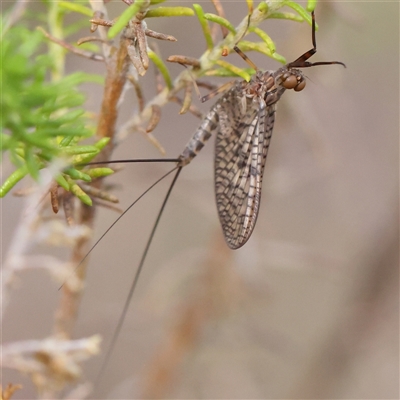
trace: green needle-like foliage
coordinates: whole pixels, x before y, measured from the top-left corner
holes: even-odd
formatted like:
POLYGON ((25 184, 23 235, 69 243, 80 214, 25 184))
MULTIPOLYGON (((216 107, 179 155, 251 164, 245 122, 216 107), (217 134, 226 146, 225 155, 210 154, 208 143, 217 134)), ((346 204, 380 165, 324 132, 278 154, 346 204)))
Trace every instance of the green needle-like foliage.
POLYGON ((85 98, 78 88, 80 83, 94 80, 89 75, 79 72, 62 78, 56 81, 50 81, 49 78, 53 63, 49 56, 43 52, 44 35, 36 30, 31 30, 19 25, 12 28, 4 35, 1 48, 0 70, 2 81, 2 93, 0 104, 1 150, 9 153, 9 157, 17 169, 4 183, 0 190, 1 198, 21 179, 28 173, 37 180, 39 170, 45 167, 56 157, 63 157, 70 163, 73 156, 80 155, 81 159, 91 160, 101 150, 95 146, 83 146, 79 144, 80 140, 93 136, 93 128, 89 126, 83 106, 85 98))

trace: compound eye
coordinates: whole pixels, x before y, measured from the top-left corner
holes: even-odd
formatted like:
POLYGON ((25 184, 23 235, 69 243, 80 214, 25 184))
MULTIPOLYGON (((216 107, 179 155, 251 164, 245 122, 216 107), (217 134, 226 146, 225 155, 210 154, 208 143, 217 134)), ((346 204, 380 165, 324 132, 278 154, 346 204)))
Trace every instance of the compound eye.
POLYGON ((299 85, 298 84, 297 77, 293 75, 289 75, 282 83, 282 86, 286 89, 292 89, 299 85))
POLYGON ((306 85, 306 80, 304 79, 300 81, 294 89, 296 92, 300 91, 304 89, 306 85))

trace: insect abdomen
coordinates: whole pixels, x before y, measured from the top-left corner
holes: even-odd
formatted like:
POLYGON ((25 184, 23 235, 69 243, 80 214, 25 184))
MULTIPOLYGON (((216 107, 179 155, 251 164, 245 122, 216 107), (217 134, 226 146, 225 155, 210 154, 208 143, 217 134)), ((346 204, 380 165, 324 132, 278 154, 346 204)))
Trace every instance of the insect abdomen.
POLYGON ((187 144, 185 148, 179 157, 178 167, 183 167, 190 163, 196 156, 203 147, 217 127, 218 125, 218 115, 213 108, 206 116, 202 122, 200 126, 187 144))

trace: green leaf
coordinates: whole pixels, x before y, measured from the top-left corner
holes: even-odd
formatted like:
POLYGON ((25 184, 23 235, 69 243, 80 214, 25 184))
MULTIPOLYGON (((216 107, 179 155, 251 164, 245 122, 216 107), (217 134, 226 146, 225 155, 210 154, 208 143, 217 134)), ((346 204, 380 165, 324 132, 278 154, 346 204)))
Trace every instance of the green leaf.
POLYGON ((286 58, 275 52, 275 53, 272 54, 271 57, 272 58, 281 63, 281 64, 285 64, 287 63, 286 58))
MULTIPOLYGON (((93 160, 97 153, 89 153, 91 154, 81 155, 77 155, 73 157, 73 161, 72 162, 73 165, 78 165, 83 166, 93 160)), ((96 143, 93 145, 97 148, 99 152, 109 143, 110 139, 109 137, 106 137, 101 139, 96 143)))
POLYGON ((64 173, 68 175, 72 178, 76 180, 82 180, 86 182, 91 182, 91 177, 87 174, 72 167, 71 167, 64 170, 64 173))
POLYGON ((60 147, 64 147, 68 146, 73 142, 74 138, 75 137, 69 136, 67 137, 62 138, 59 144, 60 147))
POLYGON ((93 179, 99 178, 103 177, 108 176, 114 173, 114 172, 115 171, 110 168, 104 167, 100 167, 102 168, 93 168, 86 171, 87 175, 88 175, 93 179))
POLYGON ((70 1, 59 1, 58 4, 60 7, 70 11, 76 12, 87 16, 91 17, 93 16, 93 12, 91 9, 80 4, 77 4, 70 1))
POLYGON ((309 13, 309 12, 300 5, 290 0, 287 0, 283 3, 287 6, 291 8, 295 11, 305 20, 311 25, 312 21, 311 22, 311 17, 309 13))
MULTIPOLYGON (((205 74, 206 76, 225 77, 235 77, 239 76, 235 73, 231 71, 224 68, 218 68, 220 69, 208 70, 205 74)), ((241 70, 244 71, 250 76, 254 74, 255 73, 254 69, 250 68, 245 68, 241 70)))
POLYGON ((222 60, 218 60, 217 62, 216 60, 216 64, 231 72, 236 75, 247 81, 247 82, 250 81, 251 77, 251 75, 247 73, 244 69, 239 68, 227 62, 222 60))
POLYGON ((70 191, 77 197, 85 204, 89 206, 92 206, 92 201, 90 197, 86 194, 78 184, 72 181, 71 181, 69 182, 68 182, 70 186, 70 191))
POLYGON ((276 12, 270 14, 269 18, 274 19, 279 19, 292 20, 298 22, 303 22, 304 20, 302 17, 296 14, 288 12, 276 12))
POLYGON ((62 174, 60 174, 56 176, 55 179, 59 186, 60 186, 66 190, 66 191, 70 191, 70 186, 66 179, 65 178, 62 174))
POLYGON ((150 50, 148 50, 148 55, 150 59, 155 65, 158 69, 163 77, 168 89, 172 89, 172 82, 168 69, 165 64, 159 56, 154 52, 150 50))
POLYGON ((105 138, 102 138, 96 143, 93 145, 99 150, 101 150, 110 142, 111 138, 107 137, 103 137, 105 138))
POLYGON ((60 116, 57 116, 55 120, 53 121, 57 124, 65 124, 69 122, 77 120, 79 117, 85 114, 85 111, 82 109, 78 109, 76 110, 71 110, 67 112, 60 116))
POLYGON ((261 14, 267 14, 267 13, 269 9, 268 4, 266 2, 262 1, 258 4, 257 9, 261 14))
POLYGON ((271 38, 270 39, 269 35, 259 28, 255 27, 251 27, 249 30, 252 32, 254 32, 256 34, 264 41, 271 53, 271 54, 275 53, 276 49, 275 45, 271 38))
POLYGON ((99 153, 99 149, 97 147, 89 145, 84 145, 86 146, 77 146, 63 147, 63 152, 68 155, 91 154, 97 155, 99 153))
POLYGON ((308 0, 307 5, 307 11, 311 12, 314 11, 316 6, 317 0, 308 0))
POLYGON ((229 21, 222 17, 211 13, 206 13, 203 15, 206 20, 217 23, 222 26, 223 26, 228 29, 231 33, 236 34, 236 31, 234 27, 229 21))
POLYGON ((0 188, 0 197, 3 198, 16 184, 28 174, 28 169, 26 165, 24 165, 16 170, 5 180, 3 184, 0 188))
POLYGON ((194 14, 193 10, 187 7, 160 7, 153 9, 149 10, 146 14, 146 18, 159 17, 172 17, 179 16, 177 17, 186 16, 194 16, 194 14))
POLYGON ((248 41, 241 41, 238 45, 238 46, 243 52, 252 51, 256 51, 266 55, 282 63, 282 64, 286 64, 286 59, 282 56, 277 53, 276 52, 272 53, 271 52, 267 45, 263 42, 256 43, 248 41))
POLYGON ((34 156, 32 149, 27 149, 25 156, 25 161, 30 175, 36 180, 38 180, 39 176, 39 172, 41 165, 38 164, 37 160, 34 156))
POLYGON ((10 136, 3 133, 0 133, 0 150, 3 152, 9 149, 12 141, 10 136))
POLYGON ((198 4, 193 4, 193 7, 195 11, 201 25, 208 49, 210 50, 213 49, 214 44, 212 39, 211 34, 210 28, 207 21, 204 17, 204 13, 202 7, 198 4))

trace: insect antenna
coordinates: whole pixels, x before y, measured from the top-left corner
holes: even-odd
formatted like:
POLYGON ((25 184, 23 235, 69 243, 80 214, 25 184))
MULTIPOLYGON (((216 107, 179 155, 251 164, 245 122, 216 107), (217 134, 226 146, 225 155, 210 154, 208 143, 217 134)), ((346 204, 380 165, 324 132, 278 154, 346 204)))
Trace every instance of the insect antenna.
MULTIPOLYGON (((154 224, 138 267, 137 269, 122 311, 112 337, 110 345, 106 353, 105 358, 101 366, 95 381, 95 387, 98 384, 110 359, 119 336, 133 295, 141 272, 154 236, 166 205, 181 171, 183 167, 181 166, 173 169, 166 174, 147 190, 144 194, 173 171, 177 171, 171 183, 157 216, 156 220, 154 224)), ((133 205, 132 205, 125 211, 128 211, 133 205)), ((123 215, 122 215, 117 219, 119 220, 123 215)), ((114 223, 107 231, 115 224, 114 223)))

